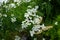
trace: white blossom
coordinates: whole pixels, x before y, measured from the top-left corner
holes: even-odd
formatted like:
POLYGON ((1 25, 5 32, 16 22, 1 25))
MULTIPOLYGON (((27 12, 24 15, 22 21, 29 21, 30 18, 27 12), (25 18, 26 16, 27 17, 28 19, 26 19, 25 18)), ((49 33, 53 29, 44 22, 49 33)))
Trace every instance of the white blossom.
POLYGON ((32 31, 38 31, 40 27, 40 25, 34 25, 32 29, 32 31))
POLYGON ((25 13, 24 17, 28 18, 29 16, 29 14, 27 13, 25 13))
POLYGON ((42 29, 46 28, 44 25, 44 24, 40 25, 35 25, 33 26, 31 32, 30 30, 30 34, 32 35, 32 38, 34 34, 38 32, 41 32, 42 29), (41 29, 40 30, 40 28, 41 28, 41 29))
POLYGON ((16 35, 15 38, 15 40, 20 40, 21 38, 20 37, 16 35))
POLYGON ((8 1, 9 0, 0 0, 0 6, 3 5, 3 2, 6 4, 8 1))
POLYGON ((41 25, 34 25, 34 28, 33 26, 32 31, 39 31, 41 27, 42 29, 46 28, 43 24, 41 25))
POLYGON ((12 8, 16 8, 16 5, 13 3, 12 3, 8 5, 10 6, 8 7, 12 8))
POLYGON ((11 14, 12 18, 14 15, 15 14, 11 14))
POLYGON ((31 31, 30 29, 30 34, 33 38, 33 35, 37 32, 41 32, 42 29, 46 28, 44 24, 40 25, 41 21, 42 21, 42 17, 37 15, 36 13, 38 8, 40 7, 36 6, 35 7, 35 8, 25 10, 28 12, 24 14, 25 19, 26 20, 22 21, 22 29, 29 27, 29 24, 30 26, 32 22, 33 26, 31 31), (33 17, 34 17, 34 18, 33 19, 33 17), (41 29, 40 30, 40 28, 41 28, 41 29))
POLYGON ((31 38, 32 37, 33 37, 35 32, 34 31, 30 31, 31 38))
POLYGON ((18 2, 17 3, 21 2, 21 0, 14 0, 14 2, 18 2))
POLYGON ((27 27, 29 26, 26 24, 22 24, 22 29, 26 28, 27 27))
POLYGON ((4 17, 7 17, 7 14, 3 14, 4 17))
POLYGON ((8 6, 7 5, 3 5, 3 7, 8 8, 8 6))
MULTIPOLYGON (((25 21, 25 23, 22 22, 22 24, 24 24, 27 25, 28 28, 28 25, 31 25, 32 22, 34 24, 34 22, 36 22, 37 23, 37 20, 38 20, 38 23, 40 21, 38 17, 36 20, 34 19, 34 20, 32 20, 32 17, 29 16, 33 16, 33 17, 36 16, 36 12, 38 7, 36 5, 35 8, 32 8, 32 9, 27 9, 27 13, 24 14, 24 16, 26 19, 24 20, 25 21), (35 9, 36 8, 36 9, 35 9), (34 21, 35 20, 35 21, 34 21)), ((22 26, 23 27, 23 25, 22 26)), ((26 27, 24 26, 26 28, 26 27)))
POLYGON ((0 0, 0 3, 4 3, 2 2, 6 3, 9 1, 7 0, 0 0))
POLYGON ((28 8, 32 8, 32 6, 28 6, 28 8))
POLYGON ((23 2, 30 2, 32 0, 23 0, 23 2))
POLYGON ((35 6, 35 9, 38 9, 39 7, 40 6, 35 6))
POLYGON ((11 20, 11 22, 14 22, 12 23, 16 22, 16 18, 14 17, 12 17, 11 20))
POLYGON ((25 11, 30 12, 31 12, 31 9, 28 9, 25 11))
POLYGON ((58 22, 55 22, 55 25, 58 25, 58 22))
POLYGON ((30 20, 32 20, 32 17, 29 17, 30 20))
POLYGON ((46 28, 44 24, 41 25, 43 30, 44 29, 46 28))
POLYGON ((33 8, 30 10, 34 13, 36 13, 38 11, 34 8, 33 8))
POLYGON ((20 0, 14 0, 14 2, 17 2, 18 7, 20 5, 22 1, 20 0))
POLYGON ((34 18, 34 23, 36 24, 40 24, 40 19, 38 18, 34 18))
POLYGON ((44 40, 45 40, 45 38, 41 39, 44 40))

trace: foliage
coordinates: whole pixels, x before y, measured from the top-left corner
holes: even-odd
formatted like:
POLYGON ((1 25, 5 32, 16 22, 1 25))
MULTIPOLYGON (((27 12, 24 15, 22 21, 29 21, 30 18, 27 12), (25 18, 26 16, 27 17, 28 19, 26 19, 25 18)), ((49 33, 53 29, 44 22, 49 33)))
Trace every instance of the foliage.
POLYGON ((25 39, 21 37, 25 37, 25 38, 28 38, 26 40, 33 40, 34 38, 37 38, 37 40, 42 40, 43 38, 45 38, 45 40, 60 40, 60 0, 32 0, 30 2, 28 0, 27 1, 21 0, 21 2, 18 3, 18 2, 15 2, 13 0, 9 0, 9 2, 5 3, 3 2, 3 4, 0 3, 1 6, 0 6, 0 40, 4 39, 4 40, 14 40, 16 35, 17 35, 22 38, 22 40, 25 39), (44 31, 42 33, 39 34, 35 34, 33 37, 30 36, 29 30, 31 30, 31 29, 33 25, 29 26, 27 29, 24 29, 22 31, 21 25, 23 20, 24 21, 25 20, 25 17, 24 17, 25 13, 27 13, 27 11, 26 11, 27 9, 32 9, 29 7, 28 6, 32 6, 33 9, 35 6, 39 6, 39 7, 36 13, 38 16, 41 16, 43 18, 41 23, 41 26, 42 24, 45 24, 45 26, 48 26, 49 27, 49 26, 53 26, 54 27, 48 30, 44 31), (14 6, 8 4, 15 3, 13 4, 14 6), (15 5, 14 4, 15 4, 15 5), (16 7, 15 7, 16 6, 16 7))

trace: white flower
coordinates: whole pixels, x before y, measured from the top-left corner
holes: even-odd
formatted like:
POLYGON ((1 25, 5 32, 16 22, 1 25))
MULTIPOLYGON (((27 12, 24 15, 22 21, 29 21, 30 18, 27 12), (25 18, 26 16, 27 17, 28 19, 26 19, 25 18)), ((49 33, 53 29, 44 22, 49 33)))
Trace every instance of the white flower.
POLYGON ((24 17, 28 18, 29 16, 29 14, 27 13, 25 13, 24 17))
POLYGON ((12 18, 14 15, 15 14, 11 14, 12 18))
POLYGON ((28 25, 24 23, 22 25, 22 29, 26 28, 27 26, 28 28, 28 25))
POLYGON ((12 3, 8 5, 10 6, 8 7, 12 8, 16 8, 16 5, 13 3, 12 3))
POLYGON ((58 25, 58 22, 55 22, 55 25, 58 25))
POLYGON ((40 24, 40 19, 38 18, 34 18, 34 23, 36 24, 40 24))
POLYGON ((17 3, 21 2, 21 0, 14 0, 14 2, 18 2, 17 3))
POLYGON ((28 6, 28 8, 32 8, 32 6, 28 6))
POLYGON ((36 13, 38 11, 34 8, 33 8, 30 10, 34 13, 36 13))
POLYGON ((43 26, 40 25, 34 25, 32 29, 32 31, 37 31, 37 32, 41 29, 39 28, 43 26))
POLYGON ((0 0, 0 7, 3 3, 4 1, 5 5, 8 1, 9 0, 0 0))
POLYGON ((31 23, 35 24, 33 20, 30 20, 31 23))
POLYGON ((25 28, 28 27, 28 25, 31 25, 32 22, 34 24, 36 23, 37 24, 37 20, 38 22, 40 21, 39 18, 37 19, 32 20, 33 18, 31 16, 33 16, 34 18, 36 18, 35 16, 36 16, 36 11, 37 11, 37 9, 39 7, 35 6, 35 8, 32 8, 32 9, 27 9, 27 13, 24 14, 24 16, 26 19, 22 22, 22 28, 25 28), (24 23, 24 22, 26 22, 24 23), (36 8, 36 9, 35 9, 36 8), (34 21, 35 20, 35 21, 34 21), (25 25, 25 26, 24 25, 25 25))
POLYGON ((40 25, 35 25, 33 26, 31 31, 30 32, 31 35, 33 35, 38 32, 40 32, 41 34, 42 30, 42 29, 46 28, 44 25, 44 24, 40 25), (41 29, 40 30, 40 28, 41 28, 41 29))
POLYGON ((34 37, 32 36, 36 33, 34 31, 30 31, 31 38, 32 37, 34 37))
POLYGON ((41 25, 43 30, 44 29, 46 28, 44 24, 41 25))
POLYGON ((15 38, 15 40, 20 40, 21 38, 20 37, 16 35, 15 38))
POLYGON ((45 40, 45 38, 42 39, 45 40))
POLYGON ((3 14, 4 17, 7 17, 7 14, 3 14))
POLYGON ((14 16, 12 19, 11 17, 11 22, 16 22, 16 18, 14 16))
POLYGON ((26 20, 25 18, 25 22, 29 22, 31 21, 27 18, 26 20))
POLYGON ((25 19, 26 20, 22 21, 22 29, 29 27, 30 24, 31 26, 33 24, 33 26, 31 30, 30 29, 30 34, 32 38, 34 34, 38 32, 42 32, 42 29, 46 28, 44 24, 40 25, 41 21, 42 21, 42 17, 36 14, 37 10, 39 7, 37 6, 35 6, 35 8, 25 10, 28 12, 24 14, 25 19), (32 23, 32 24, 31 24, 31 23, 32 23))
POLYGON ((14 2, 17 2, 18 7, 21 3, 21 0, 14 0, 14 2))
POLYGON ((29 17, 30 21, 32 18, 33 17, 29 17))
POLYGON ((26 2, 30 2, 32 0, 26 0, 26 2))
POLYGON ((3 5, 3 7, 8 8, 8 6, 7 5, 3 5))
POLYGON ((29 9, 25 10, 29 13, 29 11, 32 15, 32 13, 31 9, 29 9))
POLYGON ((0 3, 4 3, 2 2, 6 3, 9 1, 7 0, 0 0, 0 3))
POLYGON ((31 25, 31 23, 27 22, 26 23, 27 25, 31 25))
POLYGON ((39 7, 40 6, 35 6, 35 9, 38 9, 39 7))
POLYGON ((32 0, 23 0, 23 2, 30 2, 32 0))
POLYGON ((28 11, 27 13, 30 15, 32 15, 32 12, 28 11))
POLYGON ((22 21, 22 24, 26 22, 27 21, 22 21))

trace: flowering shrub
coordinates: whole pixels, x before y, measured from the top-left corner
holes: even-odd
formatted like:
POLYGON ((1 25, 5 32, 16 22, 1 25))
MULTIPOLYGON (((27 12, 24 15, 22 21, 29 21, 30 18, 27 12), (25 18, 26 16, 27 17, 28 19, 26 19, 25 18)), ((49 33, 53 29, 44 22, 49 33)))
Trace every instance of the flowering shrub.
POLYGON ((60 13, 59 15, 60 11, 60 8, 59 10, 60 6, 59 0, 56 1, 52 0, 0 0, 0 40, 58 40, 56 39, 60 40, 60 26, 59 28, 60 24, 59 26, 60 22, 59 24, 60 20, 60 13))

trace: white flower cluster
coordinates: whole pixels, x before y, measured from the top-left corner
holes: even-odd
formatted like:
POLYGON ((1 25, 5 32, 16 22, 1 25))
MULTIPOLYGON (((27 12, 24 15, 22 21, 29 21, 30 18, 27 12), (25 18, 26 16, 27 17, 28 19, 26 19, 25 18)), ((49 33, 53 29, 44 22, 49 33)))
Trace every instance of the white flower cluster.
MULTIPOLYGON (((5 8, 7 6, 8 8, 16 8, 16 4, 19 6, 21 4, 25 2, 30 2, 31 0, 13 0, 13 3, 10 3, 11 4, 5 5, 5 8), (15 3, 17 3, 15 4, 15 3)), ((0 0, 0 6, 3 5, 3 2, 6 4, 7 3, 11 0, 0 0)))
POLYGON ((41 39, 44 40, 45 40, 45 38, 41 39))
POLYGON ((16 2, 18 6, 22 3, 22 0, 14 0, 14 2, 16 2))
POLYGON ((2 2, 6 3, 9 1, 7 0, 0 0, 0 3, 4 3, 2 2))
POLYGON ((9 0, 0 0, 0 6, 3 5, 3 1, 5 4, 9 2, 9 0))
POLYGON ((35 6, 35 8, 29 9, 27 9, 27 13, 25 13, 24 17, 27 18, 23 21, 22 22, 22 29, 26 28, 30 25, 34 24, 33 25, 32 30, 30 30, 30 33, 32 37, 36 32, 40 32, 40 28, 44 29, 45 28, 44 24, 40 25, 41 21, 42 21, 42 17, 37 15, 36 13, 38 8, 38 6, 35 6), (31 23, 32 23, 33 24, 31 24, 31 23))
POLYGON ((14 0, 14 2, 20 3, 22 1, 20 0, 14 0))
POLYGON ((7 14, 3 14, 4 17, 7 17, 7 14))
POLYGON ((15 40, 20 40, 21 38, 20 37, 16 35, 15 38, 15 40))
POLYGON ((31 31, 30 32, 31 36, 33 37, 34 34, 38 32, 41 32, 41 30, 46 28, 44 25, 44 24, 40 25, 34 25, 31 31))
POLYGON ((14 16, 12 19, 11 17, 11 22, 14 22, 12 23, 16 22, 16 18, 14 16))
POLYGON ((9 8, 16 8, 16 5, 14 3, 10 3, 12 4, 9 4, 9 8))
POLYGON ((58 22, 55 22, 55 25, 58 25, 58 22))
POLYGON ((23 2, 30 2, 32 0, 23 0, 23 2))
POLYGON ((16 2, 18 6, 24 2, 30 2, 32 0, 14 0, 14 2, 16 2))
POLYGON ((25 13, 24 17, 26 18, 25 21, 22 21, 22 27, 23 29, 27 27, 29 26, 27 25, 31 25, 32 22, 34 25, 34 21, 32 20, 33 18, 31 16, 35 17, 34 16, 36 17, 37 15, 36 14, 38 7, 39 6, 35 6, 35 8, 29 9, 27 9, 27 13, 25 13))
POLYGON ((11 19, 12 24, 13 23, 17 21, 16 18, 15 16, 14 18, 14 14, 11 14, 12 18, 11 19))
POLYGON ((3 17, 7 17, 7 14, 4 14, 0 13, 0 19, 3 15, 3 17))

